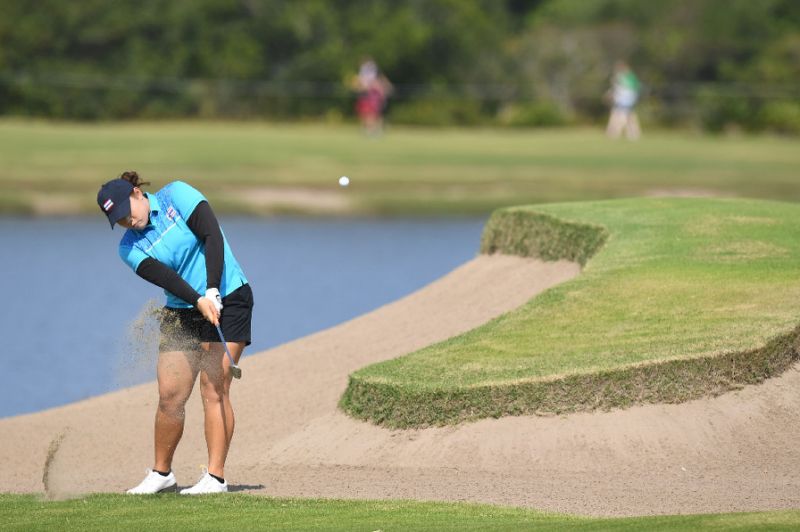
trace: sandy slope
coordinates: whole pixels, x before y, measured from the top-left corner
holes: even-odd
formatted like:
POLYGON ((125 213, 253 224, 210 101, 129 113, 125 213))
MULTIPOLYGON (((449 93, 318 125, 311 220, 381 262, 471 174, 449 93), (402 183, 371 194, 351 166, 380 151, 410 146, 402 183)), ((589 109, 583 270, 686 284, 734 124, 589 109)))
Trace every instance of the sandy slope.
MULTIPOLYGON (((238 426, 226 474, 234 489, 281 496, 315 496, 346 498, 408 498, 487 502, 593 515, 710 512, 800 507, 800 454, 796 440, 800 429, 800 370, 793 368, 782 377, 717 398, 678 405, 643 406, 623 411, 547 418, 531 417, 506 418, 437 429, 390 431, 344 417, 335 407, 351 371, 373 362, 392 358, 469 329, 523 303, 542 290, 578 274, 577 265, 498 256, 481 256, 417 293, 350 322, 243 360, 244 379, 233 384, 238 426)), ((138 482, 151 459, 152 419, 157 395, 152 383, 40 413, 0 420, 1 491, 42 491, 42 472, 49 442, 64 428, 69 430, 49 470, 54 491, 120 491, 138 482)), ((182 485, 193 482, 206 458, 199 400, 193 397, 183 441, 176 455, 175 470, 182 485)))

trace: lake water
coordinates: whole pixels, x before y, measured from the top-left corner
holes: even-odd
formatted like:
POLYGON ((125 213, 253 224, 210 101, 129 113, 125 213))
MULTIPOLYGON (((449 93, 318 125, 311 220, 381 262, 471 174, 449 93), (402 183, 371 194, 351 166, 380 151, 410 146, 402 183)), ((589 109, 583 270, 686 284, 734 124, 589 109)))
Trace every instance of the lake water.
MULTIPOLYGON (((0 334, 6 344, 4 381, 0 391, 0 417, 41 410, 154 379, 155 345, 151 320, 144 320, 144 329, 137 327, 148 306, 163 305, 163 292, 135 275, 117 256, 117 244, 123 232, 118 228, 111 232, 102 218, 39 219, 0 218, 0 237, 3 307, 0 334)), ((252 345, 244 353, 251 354, 335 325, 411 293, 476 256, 485 219, 427 220, 302 219, 294 218, 249 219, 221 217, 221 225, 252 286, 255 298, 252 345)))

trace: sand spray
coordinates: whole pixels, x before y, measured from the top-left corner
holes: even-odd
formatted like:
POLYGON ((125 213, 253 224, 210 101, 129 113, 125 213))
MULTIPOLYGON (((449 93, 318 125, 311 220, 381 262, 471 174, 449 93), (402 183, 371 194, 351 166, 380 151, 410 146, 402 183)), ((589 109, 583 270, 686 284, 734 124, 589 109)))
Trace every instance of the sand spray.
POLYGON ((43 469, 42 481, 45 489, 45 495, 48 500, 62 500, 67 498, 71 495, 66 488, 65 476, 62 475, 60 470, 62 465, 58 459, 58 452, 69 430, 67 426, 55 436, 49 445, 43 469))
MULTIPOLYGON (((114 386, 118 388, 130 386, 155 378, 155 363, 158 357, 160 304, 154 299, 150 299, 143 307, 127 328, 125 336, 119 344, 114 386)), ((61 450, 71 429, 66 426, 50 441, 43 469, 42 480, 47 500, 61 500, 81 495, 70 490, 74 484, 72 476, 77 472, 69 470, 76 464, 67 464, 68 459, 61 450)))
POLYGON ((127 387, 154 379, 157 359, 160 333, 159 329, 160 317, 162 305, 155 299, 150 299, 144 305, 137 315, 130 323, 127 328, 124 336, 119 343, 117 361, 114 373, 115 377, 115 388, 121 388, 127 387))
POLYGON ((126 329, 126 333, 119 343, 117 361, 115 371, 115 388, 123 388, 154 380, 156 376, 156 367, 159 355, 159 346, 162 339, 175 349, 183 349, 174 346, 192 343, 182 330, 174 319, 167 319, 162 325, 163 311, 162 303, 154 299, 149 299, 126 329))

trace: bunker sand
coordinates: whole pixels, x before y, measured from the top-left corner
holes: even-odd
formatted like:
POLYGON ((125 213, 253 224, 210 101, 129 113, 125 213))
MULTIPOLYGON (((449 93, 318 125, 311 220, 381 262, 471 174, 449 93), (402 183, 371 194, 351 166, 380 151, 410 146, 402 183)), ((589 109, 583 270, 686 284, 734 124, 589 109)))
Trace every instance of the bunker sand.
MULTIPOLYGON (((354 498, 407 498, 431 500, 483 502, 589 515, 637 515, 761 510, 800 507, 800 454, 796 440, 800 430, 800 369, 794 367, 778 378, 718 397, 676 405, 645 405, 622 411, 553 417, 526 416, 484 420, 452 427, 391 431, 349 418, 336 409, 350 373, 370 363, 393 358, 470 329, 516 307, 547 288, 578 275, 578 265, 501 256, 480 256, 416 293, 349 322, 243 360, 244 379, 233 383, 232 392, 237 414, 236 433, 226 473, 232 489, 277 496, 354 498)), ((66 427, 72 428, 58 450, 58 475, 68 475, 75 493, 120 492, 138 483, 152 460, 152 425, 157 398, 154 382, 43 412, 0 420, 0 460, 4 467, 0 491, 43 492, 42 470, 51 440, 66 427)), ((195 482, 206 459, 199 394, 196 390, 187 410, 187 427, 175 459, 175 471, 182 486, 195 482)))

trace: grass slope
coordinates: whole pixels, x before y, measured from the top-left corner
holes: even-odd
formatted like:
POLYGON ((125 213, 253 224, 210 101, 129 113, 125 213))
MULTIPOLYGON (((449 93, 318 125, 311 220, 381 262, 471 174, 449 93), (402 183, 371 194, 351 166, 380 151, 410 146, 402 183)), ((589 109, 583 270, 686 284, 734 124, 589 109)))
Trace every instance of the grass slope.
POLYGON ((555 259, 568 258, 587 264, 579 277, 547 291, 520 308, 467 333, 400 358, 369 366, 353 374, 340 406, 355 417, 394 427, 441 425, 479 418, 536 413, 563 413, 620 407, 645 402, 675 402, 721 393, 748 383, 757 383, 784 370, 798 357, 796 328, 800 309, 800 205, 751 200, 679 199, 635 199, 511 208, 496 212, 486 225, 481 250, 555 259))
POLYGON ((183 122, 73 124, 1 120, 0 129, 0 213, 96 213, 95 195, 99 184, 127 169, 136 169, 158 187, 175 178, 188 179, 208 195, 217 211, 261 214, 288 211, 351 213, 487 213, 500 206, 559 201, 589 200, 669 193, 710 194, 800 200, 800 189, 796 185, 796 170, 800 163, 796 140, 771 137, 713 137, 681 133, 648 132, 639 143, 608 141, 600 130, 459 130, 392 127, 382 139, 366 139, 356 127, 250 123, 183 122), (271 200, 253 190, 260 187, 309 191, 323 196, 315 202, 286 197, 271 200), (344 191, 336 183, 341 174, 352 177, 352 185, 344 191))
POLYGON ((800 523, 800 510, 786 511, 709 515, 665 516, 604 519, 551 514, 529 510, 481 505, 400 501, 356 501, 277 499, 244 495, 205 496, 192 498, 169 495, 134 497, 119 495, 99 495, 64 501, 50 502, 33 495, 0 495, 0 512, 3 530, 37 531, 175 530, 270 530, 293 531, 318 530, 336 531, 449 530, 512 531, 525 530, 616 531, 638 530, 687 531, 712 528, 716 530, 796 530, 800 523))

